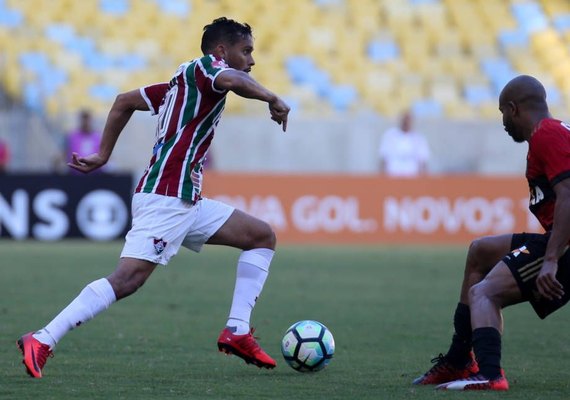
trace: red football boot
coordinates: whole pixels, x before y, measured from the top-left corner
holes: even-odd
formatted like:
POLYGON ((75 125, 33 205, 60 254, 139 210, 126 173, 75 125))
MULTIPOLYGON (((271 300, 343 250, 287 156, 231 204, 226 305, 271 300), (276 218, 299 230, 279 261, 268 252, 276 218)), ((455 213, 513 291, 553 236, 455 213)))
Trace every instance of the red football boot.
POLYGON ((53 354, 48 345, 44 344, 40 342, 32 336, 34 332, 29 332, 21 337, 17 342, 17 344, 23 356, 23 364, 25 365, 27 373, 32 377, 37 378, 42 378, 42 370, 46 362, 48 357, 53 357, 53 354))
POLYGON ((435 388, 441 390, 457 390, 459 391, 476 390, 507 391, 509 388, 509 383, 504 375, 504 371, 501 369, 501 375, 494 379, 488 379, 479 374, 475 374, 468 377, 468 378, 457 380, 439 385, 435 388))
POLYGON ((248 334, 239 335, 235 335, 231 330, 226 327, 221 333, 218 339, 218 345, 219 351, 229 354, 233 354, 243 359, 248 364, 253 364, 261 368, 266 368, 271 369, 275 367, 276 363, 259 345, 253 335, 254 330, 253 327, 248 334))
POLYGON ((470 359, 464 367, 460 368, 455 366, 442 354, 430 361, 436 364, 423 375, 417 378, 413 382, 413 384, 432 385, 445 383, 469 377, 471 375, 478 373, 479 369, 472 352, 470 354, 470 359))

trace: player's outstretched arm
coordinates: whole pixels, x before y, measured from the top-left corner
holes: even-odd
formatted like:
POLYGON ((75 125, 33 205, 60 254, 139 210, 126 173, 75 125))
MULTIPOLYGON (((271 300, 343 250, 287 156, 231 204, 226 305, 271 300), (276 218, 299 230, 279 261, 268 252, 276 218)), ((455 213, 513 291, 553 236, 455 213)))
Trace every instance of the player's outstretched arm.
POLYGON ((109 159, 120 134, 133 114, 135 110, 149 110, 149 107, 138 89, 120 94, 117 96, 108 114, 100 145, 99 152, 85 156, 81 156, 76 153, 72 153, 72 160, 67 166, 84 173, 88 173, 101 167, 107 163, 109 159))
POLYGON ((268 103, 271 119, 281 125, 284 132, 286 131, 288 115, 290 108, 282 99, 253 79, 250 75, 245 72, 237 70, 230 69, 222 72, 216 77, 214 84, 218 90, 230 90, 242 97, 260 100, 268 103))

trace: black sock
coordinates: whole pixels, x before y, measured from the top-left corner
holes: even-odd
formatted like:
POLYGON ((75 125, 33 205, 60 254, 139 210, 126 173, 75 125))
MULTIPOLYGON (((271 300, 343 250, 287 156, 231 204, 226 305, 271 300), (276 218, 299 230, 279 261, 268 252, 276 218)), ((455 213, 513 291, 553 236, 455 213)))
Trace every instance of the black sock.
POLYGON ((463 367, 470 359, 470 353, 472 346, 472 332, 470 316, 470 310, 469 306, 462 303, 458 303, 454 315, 454 324, 455 332, 453 336, 451 345, 446 356, 452 364, 458 367, 463 367))
POLYGON ((473 346, 476 358, 479 365, 479 373, 488 379, 493 379, 498 378, 501 374, 500 360, 501 358, 501 335, 497 329, 491 327, 477 328, 473 332, 473 346))

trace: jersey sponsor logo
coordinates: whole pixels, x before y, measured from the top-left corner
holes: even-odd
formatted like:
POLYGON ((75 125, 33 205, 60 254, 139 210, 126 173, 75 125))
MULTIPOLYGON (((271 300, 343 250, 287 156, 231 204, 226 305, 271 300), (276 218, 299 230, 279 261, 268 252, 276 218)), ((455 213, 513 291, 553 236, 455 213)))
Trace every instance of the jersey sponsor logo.
POLYGON ((160 239, 154 238, 153 241, 154 247, 157 254, 158 255, 160 255, 164 250, 167 244, 168 243, 161 238, 160 239))

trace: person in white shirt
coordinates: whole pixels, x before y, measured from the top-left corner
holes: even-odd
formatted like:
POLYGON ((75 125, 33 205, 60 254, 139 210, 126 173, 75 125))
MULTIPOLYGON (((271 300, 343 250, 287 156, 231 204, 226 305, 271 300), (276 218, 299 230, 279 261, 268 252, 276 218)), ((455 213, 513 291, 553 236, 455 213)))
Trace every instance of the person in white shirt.
POLYGON ((430 155, 430 150, 426 139, 424 135, 416 131, 412 130, 412 116, 409 110, 402 114, 401 122, 399 127, 393 127, 387 130, 382 137, 379 148, 380 170, 388 176, 397 177, 413 177, 427 173, 427 165, 430 155))

